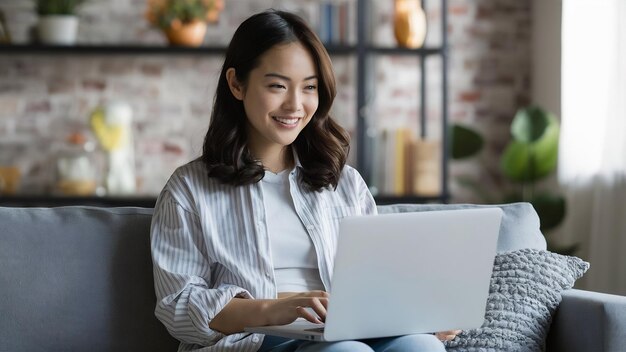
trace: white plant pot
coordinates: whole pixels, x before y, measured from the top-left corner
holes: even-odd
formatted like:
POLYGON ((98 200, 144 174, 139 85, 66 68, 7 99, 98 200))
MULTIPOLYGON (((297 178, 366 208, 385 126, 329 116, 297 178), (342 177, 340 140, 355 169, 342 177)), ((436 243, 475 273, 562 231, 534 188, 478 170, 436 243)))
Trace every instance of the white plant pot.
POLYGON ((78 17, 71 15, 48 15, 39 17, 38 30, 39 39, 43 44, 64 45, 73 45, 76 41, 76 37, 78 25, 78 17))

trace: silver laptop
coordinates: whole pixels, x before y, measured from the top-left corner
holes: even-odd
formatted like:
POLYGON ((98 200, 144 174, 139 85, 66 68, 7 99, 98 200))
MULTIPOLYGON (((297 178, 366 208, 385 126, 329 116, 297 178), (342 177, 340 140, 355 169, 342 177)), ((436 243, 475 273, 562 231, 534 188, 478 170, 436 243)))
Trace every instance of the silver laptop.
POLYGON ((318 341, 331 341, 373 338, 462 329, 479 328, 483 323, 502 212, 500 208, 486 208, 387 214, 369 216, 347 217, 341 223, 325 325, 315 324, 300 318, 289 325, 246 328, 245 331, 298 339, 318 341))

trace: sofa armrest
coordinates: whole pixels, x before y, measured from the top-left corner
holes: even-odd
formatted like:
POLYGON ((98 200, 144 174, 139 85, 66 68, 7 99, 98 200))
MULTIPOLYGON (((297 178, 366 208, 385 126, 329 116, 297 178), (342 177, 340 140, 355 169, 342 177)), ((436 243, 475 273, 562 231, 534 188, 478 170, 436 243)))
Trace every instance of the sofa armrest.
POLYGON ((547 342, 547 351, 566 351, 570 352, 585 351, 622 351, 626 343, 626 296, 621 296, 581 290, 573 289, 562 292, 562 299, 552 323, 547 342))

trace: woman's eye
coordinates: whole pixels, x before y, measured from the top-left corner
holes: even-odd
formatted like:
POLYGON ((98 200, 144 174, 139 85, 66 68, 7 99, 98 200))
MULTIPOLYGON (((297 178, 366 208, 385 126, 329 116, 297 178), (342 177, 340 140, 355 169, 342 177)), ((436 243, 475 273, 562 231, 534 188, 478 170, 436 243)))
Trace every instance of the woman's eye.
POLYGON ((284 89, 285 87, 284 85, 280 84, 270 84, 269 87, 271 88, 284 89))
POLYGON ((318 88, 314 85, 309 85, 305 87, 307 88, 305 89, 310 90, 315 90, 318 88))

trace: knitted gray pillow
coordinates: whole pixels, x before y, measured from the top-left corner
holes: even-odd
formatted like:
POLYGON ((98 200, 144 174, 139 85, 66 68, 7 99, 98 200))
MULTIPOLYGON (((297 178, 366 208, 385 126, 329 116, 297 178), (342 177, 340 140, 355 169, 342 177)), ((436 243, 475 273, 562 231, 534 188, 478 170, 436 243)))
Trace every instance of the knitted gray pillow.
POLYGON ((573 287, 575 281, 583 275, 589 267, 589 263, 585 262, 579 258, 536 249, 523 249, 515 251, 498 254, 495 259, 484 323, 480 328, 464 331, 453 340, 445 343, 447 351, 478 351, 482 352, 501 351, 543 351, 545 342, 553 316, 561 300, 561 292, 573 287))

